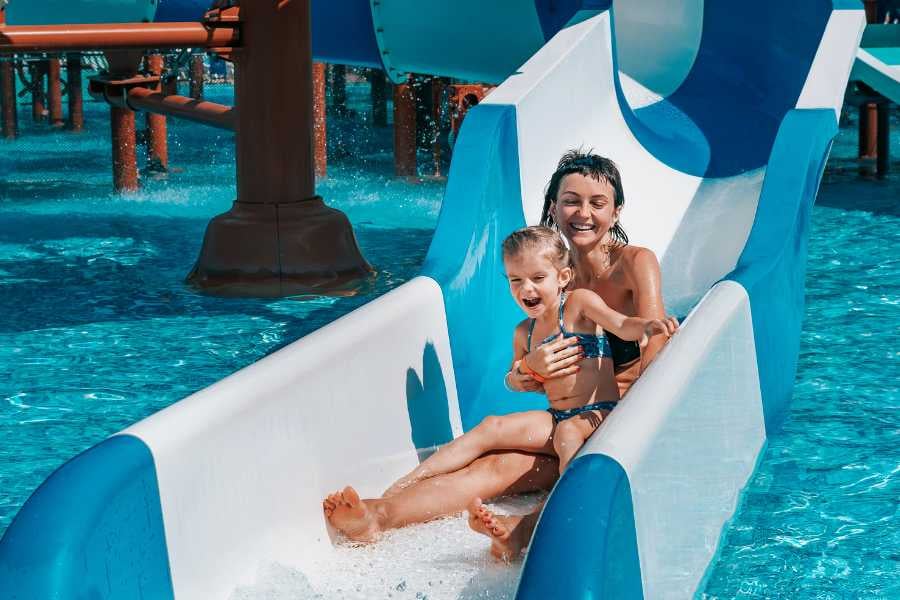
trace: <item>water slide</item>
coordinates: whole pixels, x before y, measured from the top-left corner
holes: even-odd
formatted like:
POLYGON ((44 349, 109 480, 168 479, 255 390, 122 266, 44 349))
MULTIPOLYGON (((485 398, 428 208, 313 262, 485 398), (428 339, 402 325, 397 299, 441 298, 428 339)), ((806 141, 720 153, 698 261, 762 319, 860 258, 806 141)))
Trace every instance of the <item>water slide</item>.
MULTIPOLYGON (((412 2, 346 2, 342 27, 365 32, 347 63, 382 64, 395 79, 406 70, 502 82, 467 118, 457 141, 441 215, 420 276, 320 330, 102 442, 59 468, 28 500, 0 543, 0 598, 224 598, 253 581, 262 565, 281 564, 301 573, 335 549, 320 510, 321 497, 351 481, 363 495, 377 495, 428 451, 477 424, 486 415, 545 406, 540 395, 509 393, 502 387, 512 327, 521 318, 501 275, 500 242, 509 231, 539 219, 544 186, 564 150, 581 145, 614 158, 621 168, 626 198, 622 221, 633 243, 651 248, 661 260, 667 308, 687 317, 677 334, 579 454, 549 497, 522 569, 517 598, 686 598, 698 588, 768 435, 777 430, 789 403, 799 347, 809 218, 864 25, 860 4, 845 0, 735 3, 695 0, 544 2, 412 2), (334 444, 335 430, 351 443, 334 444)), ((313 26, 318 56, 337 60, 340 43, 326 49, 331 24, 313 26)), ((315 3, 319 15, 336 9, 315 3)))

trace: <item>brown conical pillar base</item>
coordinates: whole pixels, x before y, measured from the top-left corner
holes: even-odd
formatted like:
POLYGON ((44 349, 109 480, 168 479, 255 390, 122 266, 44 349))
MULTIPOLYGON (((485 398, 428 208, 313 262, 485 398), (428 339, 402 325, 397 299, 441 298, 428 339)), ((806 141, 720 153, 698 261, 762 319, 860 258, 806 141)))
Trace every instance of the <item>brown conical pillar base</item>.
POLYGON ((374 270, 362 256, 349 221, 341 211, 326 206, 321 197, 317 196, 309 199, 286 203, 249 203, 236 201, 231 210, 214 218, 208 226, 197 263, 187 279, 190 284, 209 294, 226 296, 273 297, 304 295, 353 295, 369 290, 374 279, 374 270))

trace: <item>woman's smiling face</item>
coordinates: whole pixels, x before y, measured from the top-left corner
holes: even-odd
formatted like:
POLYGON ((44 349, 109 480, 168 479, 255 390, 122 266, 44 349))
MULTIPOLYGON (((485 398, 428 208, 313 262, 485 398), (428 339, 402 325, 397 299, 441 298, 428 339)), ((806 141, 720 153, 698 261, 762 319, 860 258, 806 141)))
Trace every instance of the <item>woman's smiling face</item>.
POLYGON ((571 173, 562 179, 556 199, 551 208, 552 213, 561 233, 576 247, 590 247, 604 241, 610 229, 618 219, 620 210, 615 204, 615 190, 604 178, 597 179, 577 173, 571 173))

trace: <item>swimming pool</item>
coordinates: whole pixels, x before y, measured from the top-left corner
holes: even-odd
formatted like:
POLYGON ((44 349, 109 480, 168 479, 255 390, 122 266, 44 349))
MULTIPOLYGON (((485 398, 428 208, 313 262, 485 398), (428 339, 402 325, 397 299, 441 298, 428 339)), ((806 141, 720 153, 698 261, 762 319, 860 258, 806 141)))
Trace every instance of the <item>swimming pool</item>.
MULTIPOLYGON (((253 301, 215 299, 194 295, 180 282, 194 260, 207 218, 228 208, 234 194, 229 135, 172 122, 171 164, 184 170, 169 181, 149 182, 142 193, 122 198, 109 197, 109 159, 104 106, 88 105, 89 131, 67 150, 56 146, 67 134, 26 129, 22 142, 2 146, 0 194, 0 270, 3 397, 0 418, 0 524, 1 533, 32 489, 66 458, 115 431, 299 337, 371 298, 253 301)), ((897 176, 883 182, 858 180, 847 158, 854 150, 853 122, 843 128, 814 213, 809 252, 807 312, 794 403, 783 433, 773 437, 727 531, 700 597, 713 598, 756 597, 898 598, 900 528, 896 511, 900 465, 897 446, 898 281, 897 176)), ((351 161, 332 163, 320 193, 351 217, 368 258, 377 265, 391 265, 379 281, 376 295, 414 275, 425 253, 439 208, 442 185, 435 183, 412 185, 390 178, 390 157, 373 141, 351 161)), ((466 534, 464 523, 454 520, 425 526, 423 546, 432 549, 443 536, 466 534)), ((467 597, 466 571, 457 570, 455 582, 428 597, 467 597)), ((383 582, 394 597, 414 597, 425 590, 404 579, 383 582)), ((510 575, 477 565, 470 577, 486 571, 508 582, 510 575)), ((274 579, 288 582, 284 597, 290 597, 291 575, 274 571, 274 579)), ((238 590, 249 597, 261 597, 265 590, 238 590)), ((326 598, 347 593, 331 586, 326 598)), ((209 92, 227 94, 227 88, 209 88, 209 92)), ((376 565, 380 558, 359 554, 376 565)), ((493 598, 505 593, 495 586, 493 598)))
MULTIPOLYGON (((729 527, 722 534, 719 554, 707 573, 706 585, 697 596, 704 599, 755 598, 887 599, 900 597, 900 411, 900 163, 893 163, 894 174, 884 180, 861 180, 856 172, 856 120, 847 120, 836 141, 813 213, 806 279, 806 305, 798 369, 791 408, 782 432, 771 437, 729 527)), ((893 121, 892 152, 896 158, 900 143, 895 112, 893 121)))
MULTIPOLYGON (((232 134, 169 120, 170 162, 174 172, 169 180, 144 180, 142 192, 119 197, 111 195, 111 168, 107 106, 86 101, 86 131, 75 135, 32 124, 20 108, 21 139, 0 145, 0 428, 0 536, 34 488, 65 460, 128 425, 216 381, 337 318, 414 276, 424 257, 437 216, 444 187, 442 182, 410 183, 392 178, 391 130, 365 128, 361 119, 344 121, 335 138, 353 137, 356 153, 333 160, 317 191, 332 205, 348 213, 365 255, 380 272, 374 291, 360 297, 265 300, 213 298, 196 294, 182 282, 197 256, 208 219, 230 207, 235 195, 232 134)), ((230 104, 231 87, 207 86, 208 98, 230 104)), ((347 86, 353 106, 364 106, 366 86, 347 86)))

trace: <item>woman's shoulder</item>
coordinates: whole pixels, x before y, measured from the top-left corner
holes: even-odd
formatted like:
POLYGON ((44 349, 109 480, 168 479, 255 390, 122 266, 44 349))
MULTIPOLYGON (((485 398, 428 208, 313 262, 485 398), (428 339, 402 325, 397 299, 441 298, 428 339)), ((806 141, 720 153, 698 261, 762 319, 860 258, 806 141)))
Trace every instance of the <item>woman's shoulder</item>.
POLYGON ((621 248, 621 263, 627 273, 635 277, 658 276, 660 271, 659 261, 653 251, 644 247, 629 244, 621 248))

